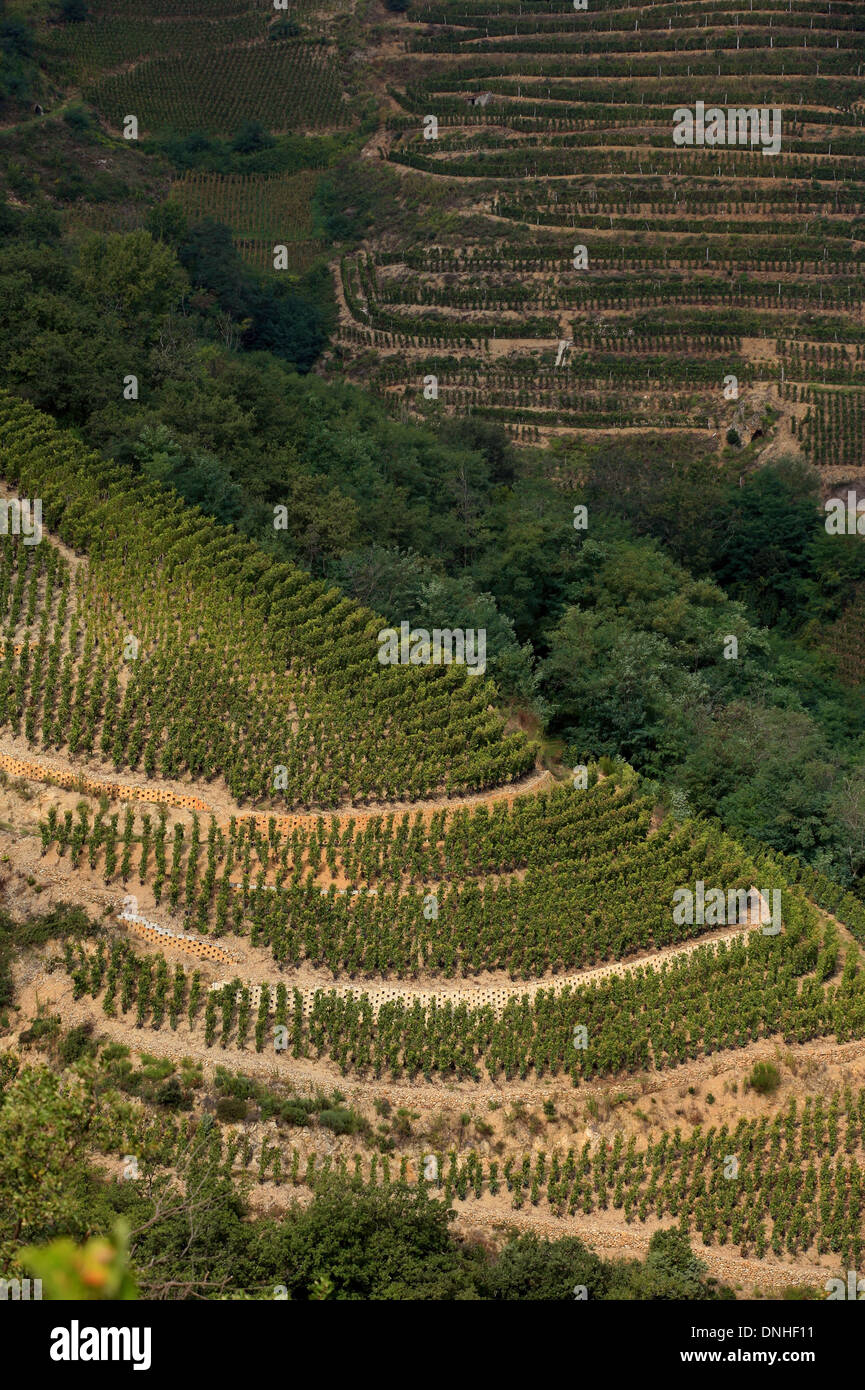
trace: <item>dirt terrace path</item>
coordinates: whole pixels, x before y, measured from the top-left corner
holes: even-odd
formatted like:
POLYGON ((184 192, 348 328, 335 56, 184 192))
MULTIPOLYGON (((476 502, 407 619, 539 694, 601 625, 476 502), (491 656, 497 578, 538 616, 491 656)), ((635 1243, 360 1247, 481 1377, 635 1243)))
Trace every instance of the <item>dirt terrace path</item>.
MULTIPOLYGON (((369 1000, 375 1015, 383 1004, 400 1000, 413 1003, 477 1007, 490 1006, 499 1014, 511 998, 532 997, 542 990, 558 992, 567 987, 574 989, 593 984, 610 976, 620 976, 642 967, 657 967, 678 958, 687 957, 703 946, 744 939, 756 926, 726 927, 703 935, 685 944, 679 943, 637 956, 592 967, 582 971, 515 981, 500 976, 491 983, 487 981, 445 980, 435 988, 424 988, 389 980, 340 982, 328 979, 319 971, 320 979, 307 983, 309 971, 300 971, 287 976, 272 966, 256 973, 258 979, 243 981, 251 986, 252 1010, 257 1011, 262 981, 274 985, 282 983, 290 990, 297 986, 303 998, 305 1015, 311 1012, 315 993, 319 990, 335 991, 340 997, 365 995, 369 1000)), ((218 979, 211 988, 220 988, 231 981, 232 975, 218 979)), ((158 946, 171 943, 168 938, 159 938, 158 946)))
POLYGON ((92 796, 106 795, 113 800, 150 802, 213 814, 226 825, 231 817, 252 818, 265 827, 271 815, 280 829, 313 828, 320 817, 327 821, 337 818, 342 825, 352 818, 357 825, 381 814, 422 813, 426 820, 440 810, 453 810, 531 795, 556 784, 549 770, 536 771, 519 780, 481 792, 452 797, 427 798, 423 800, 368 803, 358 807, 342 806, 330 810, 284 813, 271 808, 264 811, 241 807, 229 794, 223 783, 190 783, 149 779, 142 774, 128 772, 122 781, 105 772, 95 759, 74 764, 59 754, 44 755, 30 748, 23 737, 13 737, 7 733, 0 737, 0 770, 12 776, 42 783, 51 783, 92 796))
POLYGON ((84 867, 72 871, 67 859, 41 856, 38 836, 31 831, 13 839, 5 826, 0 831, 0 848, 7 848, 16 866, 5 888, 11 911, 45 911, 49 905, 74 904, 134 937, 136 949, 163 953, 168 959, 203 968, 204 982, 221 986, 235 978, 250 986, 257 1009, 261 983, 300 990, 307 1014, 317 990, 368 996, 375 1013, 382 1003, 400 999, 475 1007, 490 1005, 498 1014, 511 998, 570 987, 578 988, 647 966, 658 967, 677 958, 690 955, 701 946, 742 939, 758 925, 732 925, 701 933, 698 937, 654 949, 644 949, 619 960, 605 962, 577 971, 515 979, 505 970, 485 970, 474 976, 446 977, 421 967, 412 977, 365 975, 354 978, 305 961, 280 969, 267 945, 253 946, 247 936, 196 937, 182 912, 172 912, 167 902, 155 903, 150 886, 134 880, 109 886, 84 867), (143 920, 142 924, 118 919, 124 909, 143 920), (143 923, 156 924, 160 931, 145 930, 143 923), (40 893, 29 886, 36 882, 40 893))
MULTIPOLYGON (((644 1100, 674 1090, 683 1095, 687 1087, 709 1081, 719 1093, 727 1076, 739 1080, 757 1062, 795 1054, 802 1064, 826 1065, 848 1079, 865 1054, 865 1039, 839 1043, 833 1039, 819 1039, 793 1046, 776 1035, 657 1070, 586 1079, 573 1089, 568 1074, 494 1079, 481 1067, 478 1081, 445 1076, 394 1079, 341 1071, 339 1065, 326 1058, 294 1058, 289 1052, 255 1051, 251 1041, 242 1050, 233 1042, 226 1047, 205 1045, 202 1025, 191 1029, 184 1014, 180 1016, 177 1029, 136 1027, 134 1007, 124 1016, 106 1017, 90 996, 73 999, 73 984, 63 968, 46 974, 42 960, 32 956, 14 965, 17 1004, 22 1019, 34 1018, 39 1010, 61 1013, 65 1028, 92 1021, 99 1036, 174 1061, 183 1056, 203 1064, 208 1075, 218 1065, 236 1068, 263 1081, 282 1082, 305 1094, 337 1086, 348 1096, 348 1103, 368 1104, 385 1089, 394 1107, 476 1102, 479 1109, 489 1100, 540 1104, 553 1093, 585 1103, 587 1099, 602 1097, 613 1088, 627 1088, 644 1100)), ((607 1137, 614 1132, 609 1119, 602 1124, 607 1137)), ((582 1132, 572 1140, 582 1146, 582 1132)))

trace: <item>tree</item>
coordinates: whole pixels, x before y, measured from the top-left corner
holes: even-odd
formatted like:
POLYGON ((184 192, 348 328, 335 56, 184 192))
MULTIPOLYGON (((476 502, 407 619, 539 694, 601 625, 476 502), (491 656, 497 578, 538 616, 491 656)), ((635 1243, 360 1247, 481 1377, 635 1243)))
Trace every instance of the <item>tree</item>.
POLYGON ((0 1187, 5 1197, 0 1209, 0 1267, 8 1268, 16 1262, 23 1244, 37 1242, 62 1230, 83 1235, 78 1197, 79 1172, 85 1161, 99 1104, 89 1075, 58 1075, 43 1067, 23 1067, 5 1088, 0 1113, 0 1187))
POLYGON ((761 708, 734 701, 701 728, 701 737, 687 753, 680 778, 695 811, 717 813, 729 828, 751 835, 775 849, 797 854, 808 862, 820 864, 837 853, 842 834, 828 812, 836 773, 835 758, 822 731, 804 710, 777 708, 761 708))
POLYGON ((245 503, 243 488, 232 482, 218 458, 202 450, 187 450, 179 444, 165 425, 144 426, 134 448, 134 456, 146 477, 175 488, 190 505, 200 506, 216 519, 225 523, 235 521, 243 514, 245 503))
POLYGON ((675 737, 676 707, 689 689, 695 698, 702 685, 696 677, 676 669, 675 656, 668 642, 656 634, 636 631, 625 618, 571 606, 549 636, 550 656, 540 665, 541 692, 556 712, 556 723, 584 757, 620 753, 629 761, 651 770, 657 762, 668 767, 670 753, 684 746, 681 736, 675 737))
POLYGON ((309 1300, 316 1281, 326 1275, 332 1283, 336 1299, 421 1299, 428 1301, 463 1299, 475 1297, 472 1278, 450 1236, 449 1224, 453 1214, 442 1203, 429 1197, 424 1189, 396 1185, 353 1191, 346 1183, 334 1182, 318 1191, 313 1202, 305 1208, 295 1206, 286 1217, 274 1239, 281 1275, 278 1281, 287 1286, 292 1299, 309 1300))
POLYGON ((533 652, 530 643, 519 645, 515 636, 513 622, 500 612, 492 593, 478 591, 468 575, 452 578, 429 574, 421 589, 417 606, 410 612, 413 624, 430 630, 438 628, 483 630, 486 634, 486 668, 501 694, 534 703, 537 698, 538 679, 533 669, 533 652))
POLYGON ((592 1250, 576 1237, 564 1237, 554 1241, 531 1233, 512 1237, 484 1274, 482 1281, 485 1296, 495 1300, 520 1301, 575 1301, 575 1288, 585 1287, 589 1299, 603 1298, 610 1287, 610 1270, 592 1250))
POLYGON ((415 612, 420 604, 424 584, 428 581, 431 571, 425 559, 413 550, 400 551, 373 544, 362 548, 347 550, 331 565, 329 572, 334 581, 348 594, 362 604, 392 621, 415 612))
POLYGON ((269 40, 280 40, 299 36, 301 32, 301 28, 297 21, 287 17, 282 17, 269 26, 267 36, 269 40))
POLYGON ((706 1264, 695 1256, 686 1234, 674 1227, 653 1232, 644 1264, 634 1269, 631 1284, 633 1291, 632 1295, 642 1299, 688 1301, 735 1297, 732 1290, 723 1286, 717 1286, 715 1280, 705 1281, 706 1264))
POLYGON ((335 487, 322 486, 321 482, 308 474, 299 472, 289 479, 284 490, 285 504, 287 511, 287 531, 296 554, 300 555, 306 568, 316 570, 321 568, 321 560, 325 555, 342 549, 349 543, 356 523, 354 504, 335 487))
POLYGON ((216 296, 221 307, 239 318, 244 317, 248 307, 248 277, 242 262, 234 246, 230 229, 212 218, 206 218, 191 228, 179 252, 179 260, 187 271, 193 286, 207 289, 216 296))
POLYGON ((242 122, 236 134, 231 142, 231 149, 236 152, 246 154, 251 153, 274 146, 276 142, 274 138, 258 120, 247 120, 242 122))
POLYGON ((444 442, 483 456, 487 464, 489 479, 492 484, 510 486, 515 482, 517 474, 517 460, 515 451, 503 426, 471 416, 465 417, 444 417, 439 428, 439 436, 444 442))
POLYGON ((188 282, 172 250, 164 243, 155 241, 149 232, 142 229, 127 234, 93 235, 85 240, 79 253, 76 277, 77 287, 92 303, 105 312, 117 314, 123 324, 133 328, 136 336, 147 336, 154 322, 178 301, 188 282))
POLYGON ((155 240, 166 243, 177 250, 184 241, 188 232, 187 218, 182 205, 175 200, 169 199, 162 203, 155 205, 149 209, 145 223, 147 229, 155 240))
POLYGON ((291 363, 301 372, 309 371, 325 347, 326 337, 321 315, 315 305, 295 294, 290 293, 276 294, 272 290, 263 288, 249 295, 250 325, 244 336, 245 345, 252 349, 269 351, 291 363))
POLYGON ((215 299, 215 304, 201 301, 205 312, 212 318, 227 314, 234 320, 249 320, 243 332, 244 346, 254 350, 269 351, 291 363, 300 371, 308 371, 322 352, 326 339, 323 316, 316 305, 293 291, 259 279, 245 266, 234 245, 230 229, 213 219, 205 219, 191 229, 180 249, 180 262, 187 270, 193 285, 208 291, 215 299))
POLYGON ((865 767, 860 765, 844 776, 839 787, 834 791, 830 800, 830 814, 841 826, 844 838, 844 853, 852 878, 860 878, 865 868, 865 767))
POLYGON ((719 519, 720 546, 714 572, 720 584, 731 597, 744 599, 754 610, 760 623, 769 626, 779 623, 791 629, 799 625, 802 606, 808 601, 813 547, 818 526, 817 502, 818 496, 814 472, 799 464, 783 461, 750 474, 741 488, 732 490, 719 519))
POLYGON ((36 60, 36 40, 33 27, 24 19, 17 16, 4 17, 0 12, 0 101, 7 97, 23 100, 32 95, 38 81, 38 70, 36 60))

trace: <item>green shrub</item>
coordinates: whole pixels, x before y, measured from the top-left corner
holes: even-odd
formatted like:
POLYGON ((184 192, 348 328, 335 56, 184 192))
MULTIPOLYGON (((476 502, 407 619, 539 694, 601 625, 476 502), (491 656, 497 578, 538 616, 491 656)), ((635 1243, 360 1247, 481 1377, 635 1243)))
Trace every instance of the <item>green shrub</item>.
POLYGON ((780 1073, 773 1063, 765 1062, 756 1062, 748 1079, 748 1085, 760 1095, 770 1094, 777 1090, 781 1081, 780 1073))
POLYGON ((73 130, 80 132, 92 129, 94 124, 92 115, 86 107, 76 104, 68 108, 63 114, 63 122, 73 130))
POLYGON ((292 1125, 305 1126, 310 1123, 310 1117, 308 1109, 302 1104, 292 1101, 288 1101, 281 1104, 276 1111, 279 1120, 292 1125))
POLYGON ((357 1132, 363 1125, 362 1119, 352 1110, 338 1107, 320 1111, 318 1118, 320 1124, 338 1134, 348 1134, 357 1132))
POLYGON ((227 1122, 235 1122, 245 1120, 247 1113, 247 1101, 234 1097, 223 1097, 218 1100, 216 1107, 216 1115, 219 1120, 227 1122))
POLYGON ((90 1022, 86 1022, 71 1029, 61 1041, 59 1048, 59 1055, 62 1062, 68 1065, 73 1063, 89 1053, 95 1052, 96 1044, 90 1040, 94 1025, 90 1022))
POLYGON ((49 1039, 57 1034, 61 1026, 61 1020, 59 1016, 53 1015, 34 1019, 30 1027, 19 1035, 22 1044, 29 1044, 49 1039))
POLYGON ((218 1090, 235 1099, 246 1101, 257 1097, 257 1086, 254 1080, 240 1072, 232 1073, 225 1068, 217 1065, 214 1085, 218 1090))
POLYGON ((416 1112, 412 1112, 405 1108, 399 1108, 395 1116, 392 1121, 392 1130, 395 1135, 402 1139, 406 1139, 410 1137, 412 1133, 412 1120, 417 1117, 416 1112))
POLYGON ((278 20, 268 28, 268 39, 273 40, 277 40, 299 36, 301 32, 300 25, 294 20, 287 18, 283 18, 278 20))
POLYGON ((170 1077, 158 1090, 155 1097, 156 1103, 165 1107, 175 1109, 187 1108, 188 1102, 179 1081, 176 1077, 170 1077))
POLYGON ((88 12, 86 0, 60 0, 58 8, 58 17, 62 23, 80 23, 86 21, 88 17, 88 12))

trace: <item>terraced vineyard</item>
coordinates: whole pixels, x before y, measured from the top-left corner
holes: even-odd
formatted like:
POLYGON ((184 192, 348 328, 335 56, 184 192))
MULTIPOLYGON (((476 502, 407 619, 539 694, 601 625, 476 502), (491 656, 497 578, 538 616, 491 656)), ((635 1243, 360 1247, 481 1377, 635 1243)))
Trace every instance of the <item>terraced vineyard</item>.
MULTIPOLYGON (((677 1130, 642 1150, 619 1134, 614 1141, 510 1156, 504 1162, 453 1149, 432 1154, 436 1175, 428 1176, 414 1158, 347 1151, 319 1155, 287 1142, 279 1132, 252 1140, 248 1133, 208 1129, 191 1118, 152 1117, 115 1100, 103 1105, 93 1137, 97 1150, 109 1156, 131 1151, 141 1156, 142 1177, 181 1164, 192 1174, 208 1168, 218 1173, 240 1172, 260 1184, 315 1187, 331 1175, 369 1186, 419 1182, 457 1208, 502 1197, 504 1206, 584 1219, 610 1210, 628 1225, 672 1217, 713 1244, 738 1247, 741 1254, 794 1256, 811 1248, 841 1251, 845 1263, 858 1264, 862 1250, 863 1119, 865 1091, 846 1086, 800 1104, 794 1097, 774 1118, 715 1125, 686 1137, 677 1130), (742 1181, 728 1179, 734 1163, 742 1181)), ((308 1123, 313 1113, 294 1102, 297 1123, 308 1123)), ((108 1055, 105 1062, 109 1076, 124 1059, 108 1055)), ((9 1091, 15 1098, 20 1082, 9 1091)))
POLYGON ((52 48, 66 59, 86 101, 91 102, 113 129, 122 129, 125 116, 136 115, 141 135, 198 131, 221 136, 235 132, 245 121, 258 120, 273 131, 335 128, 351 126, 353 118, 339 58, 320 19, 303 0, 293 0, 290 9, 279 12, 263 0, 228 0, 200 5, 200 14, 175 0, 149 0, 131 7, 126 0, 101 0, 92 15, 52 37, 52 48))
MULTIPOLYGON (((865 978, 857 945, 813 906, 828 896, 856 938, 865 942, 865 912, 852 899, 765 852, 753 855, 709 826, 650 825, 651 804, 631 777, 615 776, 583 790, 564 785, 538 795, 417 815, 325 816, 284 836, 275 819, 233 817, 227 826, 180 808, 113 812, 108 800, 47 801, 36 873, 93 896, 96 881, 146 904, 147 918, 185 924, 132 943, 128 908, 87 942, 63 947, 70 999, 55 974, 47 997, 62 992, 64 1010, 108 1028, 107 1065, 128 1051, 119 1040, 140 1037, 148 1057, 223 1058, 270 1077, 274 1047, 290 1068, 347 1079, 359 1105, 372 1087, 408 1085, 415 1104, 439 1081, 475 1089, 536 1085, 676 1087, 682 1069, 724 1065, 780 1038, 789 1067, 797 1050, 830 1043, 839 1057, 865 1037, 865 978), (754 882, 783 886, 783 931, 745 909, 742 928, 727 940, 712 940, 715 918, 677 925, 670 908, 676 886, 700 875, 742 893, 754 882), (565 980, 567 970, 597 961, 619 962, 612 971, 565 980), (309 987, 317 971, 348 983, 309 987), (172 954, 196 956, 192 968, 172 954)), ((235 1128, 206 1140, 209 1161, 268 1185, 317 1188, 333 1174, 367 1185, 425 1182, 448 1203, 496 1213, 534 1211, 576 1228, 607 1211, 626 1228, 672 1218, 711 1252, 734 1246, 740 1259, 808 1259, 812 1273, 861 1255, 861 1095, 847 1082, 830 1094, 793 1095, 771 1115, 612 1137, 538 1146, 471 1144, 360 1154, 349 1136, 323 1154, 307 1132, 287 1144, 279 1124, 253 1139, 235 1128)), ((180 1150, 206 1139, 194 1122, 157 1119, 105 1102, 94 1142, 107 1153, 137 1153, 149 1173, 178 1163, 180 1150)), ((309 1126, 311 1101, 290 1101, 292 1124, 309 1126)))
MULTIPOLYGON (((342 820, 321 818, 317 837, 257 833, 251 823, 204 827, 189 813, 119 814, 79 798, 76 811, 49 811, 42 824, 42 858, 35 871, 92 895, 94 882, 145 897, 162 922, 182 920, 199 952, 176 935, 133 944, 122 918, 101 928, 94 943, 63 949, 72 997, 60 1009, 107 1030, 106 1057, 118 1057, 122 1038, 146 1049, 146 1056, 222 1059, 273 1076, 273 1054, 291 1076, 340 1077, 361 1106, 373 1090, 409 1085, 414 1106, 438 1080, 460 1085, 463 1108, 487 1085, 515 1096, 513 1114, 522 1114, 519 1085, 619 1088, 639 1083, 680 1089, 682 1069, 743 1058, 780 1037, 787 1053, 823 1042, 840 1056, 865 1034, 865 978, 856 946, 840 943, 778 863, 756 862, 730 841, 697 828, 665 829, 647 839, 641 798, 610 780, 585 793, 565 788, 496 811, 438 813, 422 827, 375 816, 360 837, 342 820), (669 897, 673 881, 696 871, 718 882, 769 874, 784 884, 784 931, 777 937, 746 928, 745 939, 701 945, 698 925, 691 954, 634 961, 632 952, 670 940, 669 897), (496 961, 482 946, 509 942, 507 926, 493 916, 475 924, 469 987, 423 990, 405 946, 407 925, 424 923, 425 974, 435 974, 443 950, 445 976, 454 973, 453 898, 486 878, 490 889, 526 858, 542 861, 556 855, 555 883, 516 927, 510 955, 496 961), (624 967, 607 977, 563 984, 569 940, 583 960, 623 957, 624 967), (306 891, 288 891, 291 919, 284 920, 279 891, 263 891, 266 866, 278 876, 286 861, 306 891), (300 988, 298 967, 347 973, 349 986, 300 988), (262 970, 263 952, 281 921, 297 944, 262 970), (525 978, 547 967, 539 987, 487 988, 502 967, 525 978), (215 935, 234 955, 233 967, 207 956, 215 935), (421 886, 438 894, 437 915, 425 920, 421 886), (348 928, 353 950, 341 958, 339 942, 348 928), (607 948, 598 932, 607 918, 612 931, 607 948), (359 890, 335 890, 335 880, 361 885, 359 890)), ((848 1087, 833 1094, 800 1096, 760 1119, 670 1127, 643 1139, 622 1136, 490 1145, 402 1142, 394 1153, 359 1152, 349 1135, 323 1153, 308 1128, 288 1138, 272 1121, 259 1136, 231 1126, 205 1141, 213 1163, 276 1189, 312 1188, 340 1174, 367 1185, 428 1182, 431 1191, 469 1216, 476 1203, 487 1219, 525 1210, 581 1231, 606 1212, 626 1229, 671 1219, 719 1257, 732 1246, 738 1259, 806 1259, 822 1281, 834 1258, 856 1261, 861 1249, 861 1099, 848 1087)), ((144 1174, 174 1167, 189 1144, 205 1143, 204 1129, 104 1102, 95 1142, 106 1154, 138 1154, 144 1174)), ((289 1101, 295 1124, 310 1125, 309 1113, 289 1101)), ((61 981, 55 974, 46 988, 49 1002, 61 981)), ((863 924, 853 909, 850 919, 861 940, 863 924)))
MULTIPOLYGON (((365 1186, 426 1183, 448 1203, 496 1220, 526 1210, 581 1231, 606 1214, 623 1230, 672 1219, 716 1259, 802 1261, 810 1279, 861 1253, 861 1099, 852 1073, 830 1094, 796 1092, 765 1116, 660 1126, 634 1133, 526 1144, 512 1128, 527 1109, 519 1088, 546 1087, 546 1117, 609 1094, 681 1094, 688 1069, 735 1067, 781 1044, 788 1069, 811 1048, 857 1057, 865 1031, 865 909, 825 878, 759 846, 748 849, 710 824, 656 819, 654 799, 628 768, 523 793, 506 785, 471 803, 300 815, 247 811, 228 795, 259 794, 246 724, 285 735, 312 698, 319 752, 342 716, 351 718, 371 791, 423 793, 385 778, 356 730, 374 727, 366 710, 361 650, 323 633, 332 595, 313 585, 319 616, 277 607, 280 591, 299 604, 305 577, 251 558, 247 547, 101 463, 28 406, 5 400, 2 467, 22 491, 41 491, 53 534, 33 548, 7 536, 0 550, 4 654, 0 696, 2 765, 41 791, 38 812, 0 830, 29 844, 17 872, 60 901, 104 902, 103 919, 40 974, 34 1033, 68 1023, 99 1030, 108 1087, 89 1141, 100 1153, 137 1155, 145 1176, 186 1164, 189 1151, 221 1173, 245 1174, 270 1189, 319 1188, 335 1175, 365 1186), (317 1096, 279 1101, 255 1139, 229 1125, 221 1133, 119 1104, 111 1086, 128 1083, 130 1043, 158 1077, 227 1061, 268 1079, 283 1066, 315 1083, 317 1096), (381 1088, 409 1087, 410 1103, 426 1108, 442 1083, 458 1088, 453 1105, 510 1094, 514 1104, 497 1146, 441 1142, 441 1121, 429 1120, 429 1136, 359 1153, 351 1129, 322 1152, 311 1117, 338 1080, 362 1109, 381 1088), (678 890, 703 881, 722 896, 691 920, 672 912, 678 890), (129 777, 137 746, 144 775, 134 803, 117 806, 111 772, 129 777), (202 680, 224 733, 198 715, 197 738, 179 689, 203 706, 202 680), (119 638, 141 629, 141 652, 121 684, 119 638), (336 662, 314 662, 311 629, 352 681, 331 686, 336 662), (291 722, 278 715, 286 690, 297 704, 291 722), (207 599, 196 576, 208 556, 207 599), (281 651, 288 682, 272 679, 281 651), (33 750, 34 766, 5 749, 33 750)), ((527 770, 531 755, 485 712, 479 729, 446 739, 450 792, 472 785, 468 767, 484 768, 478 787, 527 770)), ((300 759, 286 797, 292 803, 321 799, 325 783, 300 759)), ((449 677, 447 710, 471 722, 475 686, 449 677)), ((345 632, 367 633, 368 615, 348 605, 345 632)), ((385 744, 406 719, 390 701, 385 744)), ((423 714, 426 748, 434 744, 432 708, 423 714)))
POLYGON ((192 224, 210 216, 232 228, 236 245, 246 261, 262 271, 273 271, 274 246, 285 246, 288 254, 288 269, 297 275, 306 270, 324 252, 324 243, 313 235, 311 201, 319 176, 313 169, 290 175, 228 175, 192 173, 172 185, 172 198, 180 203, 192 224))
POLYGON ((205 837, 197 815, 190 824, 126 810, 121 841, 117 818, 90 817, 86 805, 61 817, 53 807, 41 827, 43 850, 70 851, 75 866, 86 852, 91 870, 102 866, 105 882, 128 880, 136 868, 140 884, 151 884, 157 905, 166 896, 173 912, 180 905, 201 932, 243 931, 254 945, 267 945, 278 963, 325 965, 333 973, 470 976, 495 969, 526 978, 556 973, 687 940, 702 928, 671 921, 670 906, 675 885, 703 874, 746 895, 758 871, 733 841, 669 828, 647 838, 651 804, 604 781, 592 793, 563 790, 450 812, 442 808, 424 825, 420 813, 371 817, 359 828, 352 817, 322 819, 311 829, 282 834, 271 817, 266 833, 238 817, 221 827, 212 818, 205 837), (169 886, 166 846, 173 845, 169 886))
POLYGON ((392 112, 366 153, 405 175, 406 199, 423 201, 426 188, 453 213, 448 233, 403 246, 385 231, 342 265, 344 357, 376 347, 378 388, 428 410, 427 402, 501 421, 522 437, 619 429, 701 431, 711 439, 734 427, 743 443, 774 430, 782 441, 821 467, 859 467, 863 285, 861 233, 865 144, 861 90, 865 21, 854 3, 762 3, 738 10, 720 2, 626 6, 601 0, 584 11, 563 0, 478 2, 413 0, 398 33, 404 52, 381 63, 392 112), (691 149, 673 142, 676 109, 706 107, 778 110, 780 150, 767 158, 758 142, 691 149))
POLYGON ((380 619, 291 567, 270 561, 248 542, 83 450, 77 440, 19 401, 4 396, 0 429, 0 464, 8 479, 44 504, 47 521, 67 544, 87 549, 88 565, 74 577, 54 547, 18 545, 15 536, 3 537, 5 648, 1 719, 33 743, 90 754, 96 750, 117 769, 142 767, 147 776, 223 778, 234 797, 334 806, 346 799, 416 797, 437 791, 473 790, 522 775, 534 760, 522 735, 504 736, 501 717, 490 707, 490 688, 457 665, 380 666, 376 638, 380 619), (428 757, 406 756, 422 727, 428 757), (226 662, 224 633, 237 633, 233 656, 226 662))

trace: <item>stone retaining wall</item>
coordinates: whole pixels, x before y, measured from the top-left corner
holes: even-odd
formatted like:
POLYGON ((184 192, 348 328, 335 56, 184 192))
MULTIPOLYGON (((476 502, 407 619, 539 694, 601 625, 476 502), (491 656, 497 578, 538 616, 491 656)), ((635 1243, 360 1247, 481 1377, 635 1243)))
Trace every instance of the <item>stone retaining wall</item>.
MULTIPOLYGON (((296 829, 314 830, 320 817, 328 824, 336 819, 342 831, 353 820, 356 829, 362 830, 373 820, 383 818, 392 813, 397 821, 407 812, 414 818, 417 809, 421 810, 423 823, 428 824, 440 810, 452 812, 462 808, 460 804, 444 802, 439 805, 424 805, 420 809, 409 803, 392 811, 374 810, 353 810, 337 812, 278 814, 272 812, 242 813, 236 817, 237 822, 252 821, 259 832, 267 834, 271 819, 275 822, 275 828, 284 835, 289 835, 296 829)), ((510 787, 494 789, 475 802, 464 803, 464 808, 470 810, 476 805, 486 806, 503 801, 510 805, 526 794, 535 795, 539 791, 548 789, 553 783, 552 778, 547 786, 540 786, 528 792, 510 787)), ((227 832, 228 824, 223 824, 220 828, 227 832)))
MULTIPOLYGON (((43 782, 49 782, 90 795, 105 795, 114 800, 152 802, 205 813, 212 811, 208 803, 193 795, 179 794, 168 788, 151 784, 131 785, 106 781, 72 769, 52 766, 0 753, 0 769, 16 777, 43 782)), ((251 821, 259 832, 267 834, 272 819, 282 835, 289 835, 296 829, 312 832, 320 818, 329 824, 335 817, 342 831, 353 820, 357 829, 363 829, 371 820, 390 813, 370 810, 315 813, 274 814, 270 812, 240 813, 234 818, 238 824, 251 821)), ((491 792, 476 804, 486 805, 503 800, 510 804, 526 793, 510 788, 502 788, 491 792)), ((457 810, 457 806, 444 803, 440 806, 423 806, 422 811, 423 822, 428 823, 438 810, 457 810)), ((406 811, 413 815, 413 806, 409 802, 404 808, 392 813, 398 818, 406 811)), ((226 833, 229 828, 229 822, 223 822, 220 827, 226 833)))
POLYGON ((224 948, 208 940, 174 932, 135 914, 120 912, 116 918, 139 936, 153 944, 163 946, 168 945, 173 946, 201 959, 207 959, 230 965, 236 962, 237 957, 224 948))
POLYGON ((0 753, 0 769, 16 777, 43 782, 52 782, 62 787, 81 791, 85 794, 97 796, 104 795, 122 801, 142 801, 159 803, 186 809, 206 812, 210 809, 207 804, 195 796, 177 794, 172 789, 150 785, 126 785, 93 778, 86 773, 42 764, 0 753))
MULTIPOLYGON (((403 1000, 408 1006, 417 1001, 428 1007, 433 1001, 440 1007, 449 1002, 455 1007, 464 1004, 470 1007, 490 1006, 498 1016, 511 998, 527 995, 532 997, 540 990, 559 992, 566 987, 579 988, 611 975, 621 975, 645 966, 659 967, 665 960, 686 956, 717 939, 696 939, 674 950, 628 962, 615 962, 576 973, 491 986, 430 990, 417 989, 407 985, 380 985, 367 988, 363 985, 327 984, 317 988, 327 993, 334 992, 339 996, 367 996, 375 1016, 382 1004, 403 1000)), ((247 980, 242 983, 249 988, 251 1006, 257 1010, 261 997, 261 984, 247 980)), ((311 1013, 316 989, 301 989, 304 1016, 311 1013)), ((737 940, 747 935, 753 928, 746 926, 723 937, 725 941, 737 940)), ((274 1012, 276 983, 270 981, 270 1013, 274 1012)), ((209 986, 214 991, 224 988, 231 981, 223 980, 209 986)), ((293 987, 290 980, 285 980, 286 988, 291 1000, 293 987)))

